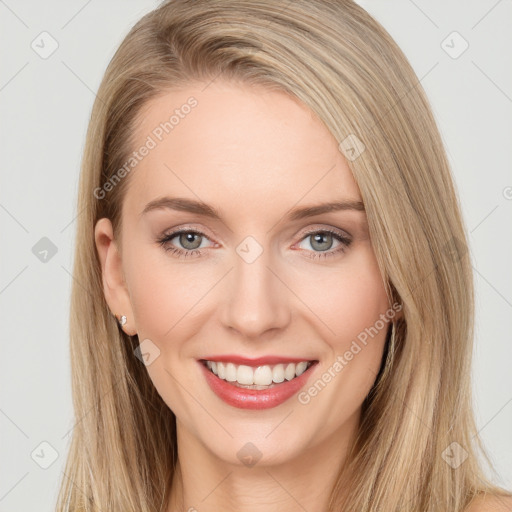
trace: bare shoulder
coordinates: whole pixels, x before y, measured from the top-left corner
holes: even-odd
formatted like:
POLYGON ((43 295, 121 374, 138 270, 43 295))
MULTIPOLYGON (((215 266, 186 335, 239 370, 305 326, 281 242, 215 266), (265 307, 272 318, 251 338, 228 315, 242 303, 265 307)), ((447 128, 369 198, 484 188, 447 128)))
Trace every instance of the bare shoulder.
POLYGON ((475 498, 468 508, 463 512, 512 512, 512 496, 504 496, 488 495, 484 497, 475 498))

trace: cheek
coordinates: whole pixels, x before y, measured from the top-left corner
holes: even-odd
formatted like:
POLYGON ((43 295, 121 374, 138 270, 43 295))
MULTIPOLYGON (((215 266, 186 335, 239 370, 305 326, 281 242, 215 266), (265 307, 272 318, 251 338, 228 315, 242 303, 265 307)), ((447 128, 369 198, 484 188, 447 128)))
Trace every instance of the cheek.
MULTIPOLYGON (((306 278, 296 275, 297 283, 302 283, 299 290, 300 296, 307 298, 307 306, 319 317, 315 323, 325 325, 322 330, 328 343, 337 353, 347 350, 353 339, 363 339, 365 334, 380 318, 389 309, 389 304, 381 274, 371 248, 367 247, 345 261, 338 267, 306 278)), ((378 326, 384 337, 386 330, 379 321, 378 326)))
POLYGON ((152 247, 146 242, 146 248, 141 241, 139 246, 128 249, 129 255, 125 263, 127 279, 129 286, 131 303, 140 339, 145 338, 155 339, 161 342, 168 339, 180 339, 190 333, 184 333, 182 329, 196 325, 191 320, 200 308, 194 307, 209 285, 211 278, 204 266, 178 262, 162 248, 152 247))
POLYGON ((313 322, 321 328, 325 348, 322 366, 319 370, 317 378, 322 380, 310 394, 304 397, 305 403, 318 393, 325 397, 319 401, 323 404, 339 405, 330 411, 326 410, 324 414, 336 416, 341 411, 355 411, 371 388, 380 368, 387 334, 389 330, 394 312, 390 307, 378 265, 372 252, 362 250, 355 258, 326 275, 317 275, 315 279, 303 279, 300 293, 300 297, 308 297, 307 304, 318 318, 313 322), (320 391, 327 387, 326 393, 320 391))

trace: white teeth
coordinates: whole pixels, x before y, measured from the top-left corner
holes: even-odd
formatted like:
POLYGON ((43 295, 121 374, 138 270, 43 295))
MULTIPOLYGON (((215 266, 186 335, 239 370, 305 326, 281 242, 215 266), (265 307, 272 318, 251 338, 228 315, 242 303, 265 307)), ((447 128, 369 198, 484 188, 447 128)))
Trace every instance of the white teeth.
POLYGON ((225 379, 229 382, 233 382, 237 380, 237 371, 236 366, 232 363, 227 363, 225 367, 225 379))
POLYGON ((267 365, 258 367, 254 371, 254 384, 261 385, 269 385, 272 383, 273 377, 272 369, 267 365))
POLYGON ((278 364, 273 368, 272 375, 272 381, 276 383, 280 383, 284 381, 284 365, 282 364, 278 364))
POLYGON ((220 362, 218 362, 217 365, 217 374, 219 378, 224 379, 225 379, 225 367, 224 363, 220 362))
POLYGON ((210 361, 206 361, 206 366, 216 375, 220 378, 229 382, 237 383, 243 385, 268 386, 274 383, 281 383, 286 380, 289 381, 305 372, 310 364, 308 361, 302 361, 296 364, 294 363, 272 365, 266 365, 255 367, 244 365, 236 365, 230 362, 226 363, 210 361))
POLYGON ((254 384, 254 372, 252 368, 248 366, 244 365, 239 365, 237 371, 237 379, 236 379, 239 384, 250 385, 254 384))
POLYGON ((296 369, 296 365, 292 363, 289 363, 286 367, 285 371, 284 372, 284 376, 286 380, 290 380, 294 378, 295 377, 296 369))
POLYGON ((300 376, 306 369, 307 367, 307 362, 301 362, 297 364, 296 371, 296 376, 300 376))

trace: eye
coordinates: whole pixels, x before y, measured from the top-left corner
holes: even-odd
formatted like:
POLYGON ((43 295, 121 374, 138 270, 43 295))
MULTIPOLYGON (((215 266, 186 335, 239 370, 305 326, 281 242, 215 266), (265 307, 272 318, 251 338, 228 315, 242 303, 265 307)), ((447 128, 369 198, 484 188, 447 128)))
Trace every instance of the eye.
POLYGON ((322 230, 311 231, 305 234, 307 235, 301 240, 308 240, 310 245, 313 249, 312 253, 308 250, 310 254, 306 256, 314 259, 332 257, 344 252, 350 245, 352 241, 350 238, 341 232, 329 229, 324 229, 322 230), (330 250, 333 245, 333 239, 339 243, 338 247, 334 250, 330 250))
MULTIPOLYGON (((344 252, 350 245, 353 241, 346 235, 340 231, 329 229, 318 230, 310 231, 304 235, 301 241, 309 240, 309 244, 313 251, 301 248, 307 253, 307 257, 314 259, 332 257, 344 252), (334 241, 338 242, 338 247, 331 251, 334 241)), ((165 235, 156 241, 166 250, 179 258, 200 256, 203 252, 202 242, 210 239, 203 233, 193 229, 180 229, 165 235), (177 242, 171 242, 176 238, 177 242), (176 246, 178 243, 182 248, 176 246)))
POLYGON ((179 257, 189 257, 199 255, 203 252, 199 249, 203 240, 204 239, 208 240, 205 234, 195 230, 187 229, 181 229, 165 235, 157 241, 164 249, 179 257), (184 248, 182 249, 170 243, 173 239, 177 239, 177 242, 184 248))

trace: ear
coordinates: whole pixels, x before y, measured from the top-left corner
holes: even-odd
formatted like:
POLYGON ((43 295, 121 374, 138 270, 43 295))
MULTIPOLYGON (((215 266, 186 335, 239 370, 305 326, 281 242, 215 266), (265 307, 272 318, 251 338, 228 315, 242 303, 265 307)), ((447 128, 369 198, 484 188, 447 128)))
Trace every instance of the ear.
POLYGON ((118 249, 116 241, 114 240, 113 229, 111 222, 108 218, 102 218, 96 223, 95 230, 95 241, 102 269, 102 281, 105 298, 111 311, 119 319, 122 315, 126 316, 127 321, 122 328, 124 332, 131 336, 137 334, 134 323, 134 319, 131 302, 124 278, 122 267, 121 255, 118 249))

